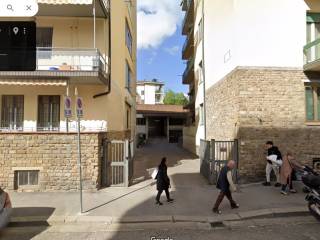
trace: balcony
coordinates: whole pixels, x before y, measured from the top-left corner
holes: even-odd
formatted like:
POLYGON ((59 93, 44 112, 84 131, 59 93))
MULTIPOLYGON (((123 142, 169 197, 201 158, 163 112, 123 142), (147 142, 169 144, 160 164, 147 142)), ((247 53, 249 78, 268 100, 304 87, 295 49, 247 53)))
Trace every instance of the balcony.
POLYGON ((186 5, 185 10, 186 8, 186 13, 183 21, 182 28, 182 33, 183 35, 187 35, 190 31, 190 28, 192 28, 194 23, 194 0, 184 0, 183 6, 186 5))
POLYGON ((193 54, 194 52, 194 40, 193 31, 191 31, 188 35, 188 37, 186 39, 182 49, 182 59, 185 60, 189 59, 193 54))
POLYGON ((308 44, 304 47, 304 71, 320 71, 320 38, 308 44))
POLYGON ((36 71, 32 72, 24 71, 11 71, 13 72, 6 71, 0 72, 0 78, 12 79, 17 78, 21 81, 23 80, 38 79, 40 80, 45 79, 59 80, 67 79, 69 83, 84 84, 103 84, 107 85, 109 80, 108 73, 109 71, 108 66, 108 62, 97 49, 84 49, 62 48, 37 48, 37 62, 36 71))
POLYGON ((194 58, 190 59, 187 63, 187 64, 186 68, 183 74, 183 84, 189 84, 193 82, 194 80, 194 58))
POLYGON ((164 93, 162 92, 156 92, 155 95, 155 104, 163 104, 164 97, 164 93))

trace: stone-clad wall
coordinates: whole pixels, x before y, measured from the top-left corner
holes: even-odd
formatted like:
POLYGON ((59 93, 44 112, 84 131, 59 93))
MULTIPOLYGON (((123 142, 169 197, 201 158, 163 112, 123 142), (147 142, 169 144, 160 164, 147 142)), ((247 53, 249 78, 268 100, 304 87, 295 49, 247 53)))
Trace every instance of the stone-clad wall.
MULTIPOLYGON (((0 133, 0 186, 7 188, 9 190, 15 190, 14 170, 39 170, 39 186, 30 189, 30 187, 25 189, 19 187, 19 190, 42 191, 74 191, 79 189, 79 171, 77 161, 78 157, 77 138, 77 134, 70 133, 0 133)), ((103 138, 114 139, 125 139, 128 134, 124 132, 114 133, 81 133, 82 162, 83 168, 83 186, 85 190, 97 190, 100 186, 100 172, 101 147, 103 138)))
POLYGON ((237 72, 233 71, 228 75, 221 81, 214 85, 207 91, 206 96, 207 135, 208 139, 214 139, 219 141, 224 140, 233 140, 236 135, 236 129, 238 121, 239 104, 239 82, 237 78, 237 72))
POLYGON ((305 122, 305 102, 304 83, 309 77, 304 74, 302 70, 289 69, 255 68, 236 68, 231 74, 207 91, 207 106, 208 116, 215 116, 214 119, 209 120, 208 127, 208 137, 220 140, 228 140, 234 138, 239 138, 240 175, 243 182, 260 180, 264 178, 265 172, 264 143, 268 140, 272 140, 279 147, 283 154, 288 150, 293 151, 300 162, 311 165, 313 158, 320 157, 320 126, 308 126, 305 122), (227 96, 235 92, 232 100, 227 96))

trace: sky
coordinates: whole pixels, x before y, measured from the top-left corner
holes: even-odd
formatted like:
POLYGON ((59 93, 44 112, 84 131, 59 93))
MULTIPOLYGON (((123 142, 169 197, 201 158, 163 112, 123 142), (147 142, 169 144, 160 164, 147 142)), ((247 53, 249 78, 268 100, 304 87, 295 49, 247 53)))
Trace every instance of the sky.
POLYGON ((180 0, 137 0, 138 42, 138 57, 137 55, 138 80, 149 80, 155 78, 165 82, 165 86, 166 90, 170 90, 187 93, 188 89, 186 85, 183 85, 181 76, 185 68, 185 65, 181 58, 181 51, 185 38, 181 34, 181 25, 183 17, 183 13, 180 6, 180 0))

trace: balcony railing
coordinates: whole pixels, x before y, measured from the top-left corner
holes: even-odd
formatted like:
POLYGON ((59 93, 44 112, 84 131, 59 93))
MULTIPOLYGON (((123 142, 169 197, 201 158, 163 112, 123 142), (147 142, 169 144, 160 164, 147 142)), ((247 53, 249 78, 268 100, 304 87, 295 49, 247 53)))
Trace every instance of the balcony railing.
MULTIPOLYGON (((67 123, 63 122, 58 121, 60 122, 50 122, 40 124, 36 124, 35 122, 31 124, 27 124, 19 123, 18 125, 12 122, 1 122, 0 125, 0 132, 5 132, 3 133, 12 132, 67 132, 66 124, 67 123)), ((82 132, 96 132, 107 131, 107 123, 106 121, 92 120, 81 120, 80 126, 82 132)), ((77 127, 77 121, 71 120, 69 120, 68 125, 68 132, 77 132, 78 128, 77 127)))
POLYGON ((189 81, 190 79, 189 74, 194 72, 192 72, 192 71, 194 67, 194 60, 195 62, 194 56, 192 59, 188 60, 186 69, 185 70, 183 74, 183 83, 185 84, 191 82, 189 81))
POLYGON ((42 71, 91 71, 98 71, 107 72, 107 62, 98 49, 83 49, 61 48, 37 48, 37 70, 42 71))
POLYGON ((191 31, 188 35, 184 43, 182 50, 182 58, 185 59, 189 58, 191 53, 193 53, 186 50, 190 50, 191 47, 191 51, 193 49, 194 41, 193 31, 191 31))
POLYGON ((308 44, 304 47, 304 70, 309 71, 320 71, 320 38, 308 44))
POLYGON ((192 27, 193 23, 193 19, 194 11, 193 6, 194 8, 194 0, 186 0, 187 2, 187 8, 185 16, 183 20, 182 27, 182 34, 186 35, 188 32, 190 27, 192 27))

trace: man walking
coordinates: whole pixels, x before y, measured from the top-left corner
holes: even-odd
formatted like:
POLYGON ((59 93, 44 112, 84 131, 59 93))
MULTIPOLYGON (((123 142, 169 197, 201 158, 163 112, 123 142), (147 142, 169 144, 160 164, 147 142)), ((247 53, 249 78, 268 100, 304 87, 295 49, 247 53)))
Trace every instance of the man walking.
POLYGON ((235 161, 231 160, 227 163, 227 165, 222 168, 220 172, 217 184, 217 188, 220 189, 220 193, 212 210, 217 214, 221 214, 221 212, 219 209, 219 207, 225 196, 227 197, 230 202, 231 206, 232 209, 239 208, 239 205, 233 200, 232 196, 231 191, 236 191, 236 188, 233 182, 232 177, 232 171, 235 167, 236 166, 235 161))
POLYGON ((279 147, 274 146, 272 141, 267 141, 265 145, 265 146, 267 150, 267 155, 266 159, 267 163, 266 168, 266 182, 262 184, 265 186, 271 186, 270 177, 271 172, 274 171, 276 178, 277 183, 276 181, 275 187, 279 187, 281 186, 280 181, 280 167, 282 163, 282 157, 281 153, 278 148, 279 147))

